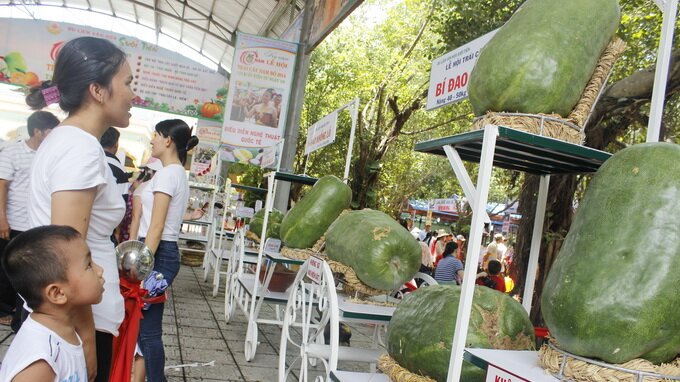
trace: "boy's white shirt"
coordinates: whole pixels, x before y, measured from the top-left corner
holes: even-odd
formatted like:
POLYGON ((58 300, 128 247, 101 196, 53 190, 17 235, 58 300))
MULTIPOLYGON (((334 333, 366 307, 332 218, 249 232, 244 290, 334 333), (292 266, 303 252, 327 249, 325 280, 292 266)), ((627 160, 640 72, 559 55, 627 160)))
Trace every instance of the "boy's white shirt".
POLYGON ((59 337, 55 332, 34 320, 29 315, 12 342, 0 367, 0 382, 9 382, 20 372, 36 361, 45 360, 55 373, 55 382, 84 382, 88 381, 85 359, 81 340, 78 335, 79 345, 72 344, 59 337))

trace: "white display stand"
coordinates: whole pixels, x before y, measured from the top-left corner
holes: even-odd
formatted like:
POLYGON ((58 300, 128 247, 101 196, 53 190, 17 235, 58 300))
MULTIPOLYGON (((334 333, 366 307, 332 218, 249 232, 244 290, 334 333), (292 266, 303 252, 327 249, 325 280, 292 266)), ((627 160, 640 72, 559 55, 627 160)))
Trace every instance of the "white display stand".
MULTIPOLYGON (((248 325, 246 333, 244 353, 246 361, 251 361, 255 356, 258 345, 258 325, 265 324, 281 326, 283 322, 278 316, 278 306, 276 319, 264 319, 259 317, 261 308, 264 303, 279 305, 286 305, 289 296, 285 293, 277 293, 269 291, 268 286, 272 278, 276 263, 295 265, 303 264, 302 261, 285 258, 275 253, 266 253, 264 244, 259 246, 257 257, 247 258, 243 230, 238 230, 235 234, 226 274, 225 289, 225 318, 228 323, 233 315, 234 309, 238 308, 244 313, 248 320, 248 325), (260 283, 256 278, 261 269, 265 269, 264 283, 260 283), (244 273, 243 268, 248 263, 255 268, 253 273, 244 273)), ((313 185, 317 179, 278 171, 274 171, 265 175, 268 185, 264 208, 265 212, 262 231, 261 242, 265 243, 267 239, 266 234, 269 217, 268 212, 272 210, 274 196, 279 181, 285 181, 313 185)))
MULTIPOLYGON (((204 279, 206 282, 211 271, 213 272, 212 287, 212 295, 217 296, 219 289, 222 276, 226 276, 228 271, 226 272, 222 270, 222 262, 229 258, 230 251, 225 244, 225 238, 228 242, 233 239, 235 230, 225 230, 224 225, 228 215, 236 209, 232 202, 232 196, 236 190, 242 190, 262 193, 266 193, 266 189, 247 186, 236 184, 232 184, 230 180, 225 181, 225 191, 223 201, 223 211, 222 216, 214 218, 214 231, 212 244, 206 253, 203 261, 204 279)), ((257 255, 257 247, 245 248, 246 255, 257 255)))
MULTIPOLYGON (((472 208, 473 214, 466 261, 469 267, 475 267, 479 260, 492 166, 535 174, 541 177, 523 302, 525 308, 528 312, 531 306, 541 240, 550 174, 584 173, 595 172, 603 162, 611 156, 609 153, 504 127, 487 125, 484 129, 419 143, 414 147, 417 151, 447 156, 458 178, 465 185, 464 190, 472 208), (479 172, 476 188, 472 183, 462 162, 465 161, 479 162, 479 172)), ((447 382, 458 381, 460 377, 472 303, 476 272, 467 270, 464 275, 458 312, 456 320, 447 382)))
POLYGON ((189 182, 190 193, 199 192, 208 193, 207 203, 210 203, 206 212, 200 219, 192 220, 183 220, 180 227, 179 238, 179 248, 181 251, 203 253, 205 258, 212 244, 212 239, 214 227, 213 221, 215 198, 217 187, 212 183, 208 184, 189 182), (193 241, 203 243, 206 247, 201 250, 188 247, 185 243, 189 241, 193 241))
POLYGON ((336 289, 336 284, 332 271, 325 261, 316 257, 312 257, 302 264, 294 282, 288 292, 287 304, 283 313, 283 323, 279 353, 279 382, 289 381, 293 371, 298 372, 298 381, 307 381, 309 377, 309 368, 315 366, 320 360, 325 370, 325 380, 329 379, 331 371, 337 371, 338 361, 366 362, 374 365, 380 356, 386 352, 381 346, 380 332, 389 322, 396 308, 392 306, 383 306, 354 302, 348 297, 339 293, 336 289), (371 349, 357 347, 339 346, 339 332, 340 322, 376 325, 371 349), (330 325, 329 345, 324 343, 324 329, 330 325), (297 354, 295 360, 286 365, 287 354, 297 354))

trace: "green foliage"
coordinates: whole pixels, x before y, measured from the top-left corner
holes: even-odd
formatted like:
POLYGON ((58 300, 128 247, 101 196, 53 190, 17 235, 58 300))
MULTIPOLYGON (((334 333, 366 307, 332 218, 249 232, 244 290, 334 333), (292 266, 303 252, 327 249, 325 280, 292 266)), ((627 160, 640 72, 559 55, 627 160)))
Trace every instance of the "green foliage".
MULTIPOLYGON (((295 170, 300 173, 306 168, 309 175, 317 177, 328 174, 340 176, 344 170, 351 120, 348 111, 340 112, 336 142, 304 158, 303 151, 307 128, 327 114, 358 97, 361 105, 350 174, 356 207, 373 206, 395 217, 408 198, 440 198, 463 193, 446 159, 413 152, 414 143, 467 131, 472 121, 471 109, 467 100, 426 112, 423 106, 429 75, 431 60, 502 25, 521 4, 522 0, 428 0, 367 0, 312 53, 301 121, 295 170), (374 18, 376 10, 385 10, 382 18, 374 18), (397 111, 390 107, 391 100, 397 111)), ((610 81, 618 80, 654 63, 661 27, 661 13, 652 0, 621 0, 622 24, 617 34, 628 43, 628 49, 617 63, 610 81)), ((489 197, 489 202, 506 202, 517 197, 522 177, 516 173, 495 170, 489 197)), ((668 102, 664 117, 669 138, 677 141, 680 99, 673 97, 668 102)), ((628 133, 621 138, 626 144, 645 140, 645 118, 629 126, 628 133)), ((477 165, 466 164, 472 179, 476 179, 477 165)))

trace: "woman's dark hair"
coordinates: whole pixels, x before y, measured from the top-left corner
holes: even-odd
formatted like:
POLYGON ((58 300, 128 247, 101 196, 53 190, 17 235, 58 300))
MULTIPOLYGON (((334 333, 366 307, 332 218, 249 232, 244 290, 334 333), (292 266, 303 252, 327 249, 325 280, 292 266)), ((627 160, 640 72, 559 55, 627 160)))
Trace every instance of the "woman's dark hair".
POLYGON ((187 156, 187 152, 197 145, 199 143, 199 139, 195 136, 191 135, 191 128, 183 120, 177 119, 172 119, 170 120, 165 120, 158 123, 155 127, 156 132, 160 133, 163 137, 170 137, 175 143, 180 161, 184 166, 187 156))
POLYGON ((112 79, 126 59, 126 54, 112 43, 107 40, 91 37, 79 37, 68 42, 61 48, 56 59, 52 81, 45 81, 40 85, 31 89, 30 93, 26 97, 26 103, 34 110, 41 109, 47 105, 41 91, 55 85, 59 91, 59 105, 61 109, 68 113, 75 111, 83 104, 83 98, 91 84, 97 84, 109 88, 112 79))
POLYGON ((145 182, 151 179, 155 173, 155 171, 147 168, 142 168, 139 174, 135 180, 141 183, 145 182))
POLYGON ((456 243, 452 241, 447 243, 446 244, 443 253, 443 257, 445 257, 451 255, 458 247, 457 243, 456 243))

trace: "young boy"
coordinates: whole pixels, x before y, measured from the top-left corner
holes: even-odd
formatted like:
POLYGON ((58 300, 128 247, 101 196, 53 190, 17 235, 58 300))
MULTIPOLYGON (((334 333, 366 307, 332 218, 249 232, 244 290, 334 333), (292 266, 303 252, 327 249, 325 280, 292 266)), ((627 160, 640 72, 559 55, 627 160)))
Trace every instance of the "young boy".
POLYGON ((488 274, 485 272, 480 273, 477 275, 476 284, 485 286, 499 291, 505 293, 506 290, 505 279, 500 275, 502 267, 501 263, 497 260, 493 259, 488 262, 488 274))
POLYGON ((75 310, 101 302, 104 282, 102 268, 92 262, 90 251, 82 236, 72 227, 51 225, 31 229, 19 235, 8 244, 2 264, 12 285, 33 311, 24 323, 11 344, 0 367, 0 382, 45 381, 87 382, 88 377, 82 343, 74 328, 71 318, 75 310))

